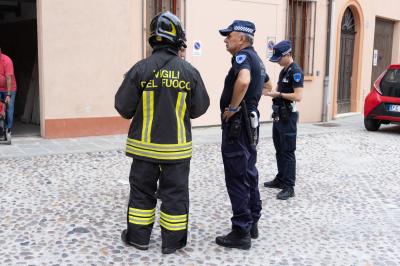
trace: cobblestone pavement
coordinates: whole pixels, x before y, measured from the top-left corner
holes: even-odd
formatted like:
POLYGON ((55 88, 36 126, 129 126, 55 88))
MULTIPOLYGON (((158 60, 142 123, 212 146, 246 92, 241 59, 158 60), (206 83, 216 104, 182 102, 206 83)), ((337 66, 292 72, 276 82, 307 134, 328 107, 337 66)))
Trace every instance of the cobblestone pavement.
MULTIPOLYGON (((279 201, 275 198, 277 190, 266 189, 260 184, 260 190, 263 203, 262 217, 259 223, 260 237, 252 242, 252 247, 250 251, 233 250, 216 246, 215 236, 229 232, 231 209, 225 186, 219 143, 219 129, 195 129, 194 154, 191 165, 190 185, 191 201, 188 246, 172 255, 161 255, 160 226, 154 228, 149 250, 141 251, 125 246, 120 239, 120 231, 126 227, 126 208, 129 191, 128 175, 131 161, 123 155, 123 136, 48 141, 34 138, 15 139, 8 152, 4 152, 5 146, 0 146, 0 265, 400 265, 400 126, 386 126, 378 132, 366 132, 362 125, 362 119, 360 115, 323 124, 300 124, 297 155, 298 167, 296 197, 286 201, 279 201), (26 145, 32 150, 27 152, 26 145)), ((273 145, 270 132, 271 123, 262 126, 262 137, 259 147, 258 167, 260 174, 260 183, 274 176, 276 170, 273 145)))

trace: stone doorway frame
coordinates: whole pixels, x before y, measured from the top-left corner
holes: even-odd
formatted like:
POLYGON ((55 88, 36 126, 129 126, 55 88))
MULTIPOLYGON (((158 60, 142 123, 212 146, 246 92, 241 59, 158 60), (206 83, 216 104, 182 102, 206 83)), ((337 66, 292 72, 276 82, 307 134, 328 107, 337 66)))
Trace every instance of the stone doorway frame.
POLYGON ((364 26, 364 18, 361 6, 357 0, 348 0, 342 7, 338 15, 336 30, 336 52, 335 69, 334 82, 331 102, 333 107, 332 114, 332 120, 337 116, 337 98, 339 78, 340 51, 341 43, 340 43, 342 19, 347 8, 350 8, 353 14, 355 21, 355 28, 356 32, 355 37, 353 59, 352 76, 351 85, 350 112, 359 112, 361 105, 360 99, 361 91, 360 85, 361 85, 362 52, 363 48, 364 26))

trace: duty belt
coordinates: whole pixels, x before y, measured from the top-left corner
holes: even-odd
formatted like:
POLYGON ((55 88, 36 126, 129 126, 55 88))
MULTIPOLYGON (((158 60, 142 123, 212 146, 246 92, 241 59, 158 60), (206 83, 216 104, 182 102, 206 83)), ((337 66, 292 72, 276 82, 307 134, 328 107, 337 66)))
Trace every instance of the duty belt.
POLYGON ((285 104, 283 105, 273 105, 272 108, 273 110, 272 117, 275 123, 276 122, 280 120, 282 121, 286 121, 288 120, 291 113, 292 113, 292 109, 291 105, 287 105, 285 104))

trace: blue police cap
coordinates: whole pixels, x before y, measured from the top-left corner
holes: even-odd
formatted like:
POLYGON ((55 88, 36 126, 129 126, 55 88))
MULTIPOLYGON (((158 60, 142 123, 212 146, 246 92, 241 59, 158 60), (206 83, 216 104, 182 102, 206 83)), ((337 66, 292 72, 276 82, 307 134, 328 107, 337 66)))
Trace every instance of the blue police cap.
POLYGON ((255 31, 256 31, 254 23, 253 23, 249 21, 238 20, 234 20, 232 24, 230 25, 225 29, 218 30, 222 36, 227 36, 233 31, 246 33, 251 35, 254 36, 255 31))
POLYGON ((271 62, 278 62, 281 58, 281 57, 286 55, 292 51, 292 46, 290 41, 286 40, 285 40, 276 44, 273 48, 273 54, 271 58, 270 59, 271 62))

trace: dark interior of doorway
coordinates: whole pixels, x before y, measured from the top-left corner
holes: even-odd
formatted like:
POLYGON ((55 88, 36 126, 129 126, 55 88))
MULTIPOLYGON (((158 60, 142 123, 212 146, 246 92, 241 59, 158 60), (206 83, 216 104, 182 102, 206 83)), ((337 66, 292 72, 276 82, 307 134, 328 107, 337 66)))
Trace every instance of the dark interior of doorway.
POLYGON ((40 118, 39 95, 39 87, 37 61, 38 57, 37 38, 36 0, 16 0, 12 1, 6 0, 0 2, 0 44, 3 53, 8 55, 13 61, 14 67, 14 72, 17 84, 17 91, 14 110, 14 122, 12 130, 13 136, 36 136, 40 135, 40 118))

